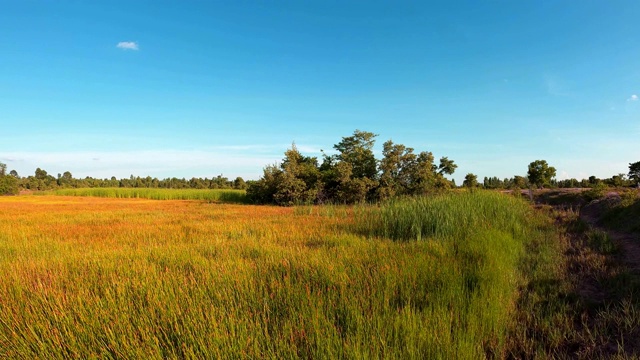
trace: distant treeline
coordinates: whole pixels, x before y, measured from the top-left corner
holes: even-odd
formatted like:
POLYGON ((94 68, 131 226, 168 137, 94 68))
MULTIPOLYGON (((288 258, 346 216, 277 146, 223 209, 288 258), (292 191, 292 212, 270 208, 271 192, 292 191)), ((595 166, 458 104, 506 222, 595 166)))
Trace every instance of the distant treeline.
MULTIPOLYGON (((254 203, 289 205, 304 203, 355 203, 367 201, 373 202, 399 196, 421 195, 455 187, 455 181, 443 177, 455 173, 457 166, 449 157, 441 157, 437 165, 433 153, 424 151, 416 154, 413 148, 387 141, 383 144, 382 159, 376 159, 373 152, 376 135, 370 132, 356 130, 352 136, 345 137, 332 147, 338 152, 333 155, 323 154, 321 164, 316 157, 303 156, 294 145, 285 152, 282 163, 265 166, 262 179, 246 181, 240 177, 231 180, 221 175, 211 178, 171 178, 133 177, 118 179, 114 177, 104 179, 88 177, 77 179, 68 171, 54 177, 38 167, 33 175, 22 177, 14 170, 7 172, 7 165, 0 162, 0 195, 18 193, 21 189, 37 191, 71 188, 152 188, 175 189, 230 189, 247 190, 247 196, 254 203)), ((485 177, 481 183, 475 174, 469 173, 464 177, 463 187, 493 189, 558 188, 589 188, 598 186, 625 187, 640 185, 640 161, 629 165, 629 174, 620 173, 604 180, 593 176, 580 180, 575 179, 555 180, 556 170, 544 160, 537 160, 529 164, 527 176, 515 176, 511 178, 485 177)))
POLYGON ((37 168, 34 175, 22 177, 14 170, 6 174, 6 165, 0 162, 0 194, 17 194, 21 189, 36 191, 51 190, 69 188, 152 188, 175 189, 235 189, 242 190, 246 189, 247 184, 241 176, 231 180, 221 175, 211 178, 195 178, 188 179, 175 177, 162 179, 147 177, 131 176, 127 178, 118 179, 114 176, 102 179, 90 177, 81 178, 74 178, 69 171, 59 174, 55 177, 49 174, 44 170, 37 168))
MULTIPOLYGON (((634 180, 630 179, 624 174, 620 174, 610 177, 612 178, 601 179, 594 176, 591 176, 587 179, 578 180, 573 178, 571 179, 559 180, 551 179, 545 187, 554 188, 590 188, 604 185, 612 187, 625 187, 634 186, 635 182, 634 180)), ((517 188, 524 189, 529 188, 530 185, 528 177, 515 176, 512 178, 506 178, 501 180, 497 177, 485 177, 482 183, 477 186, 487 189, 513 189, 517 188)))

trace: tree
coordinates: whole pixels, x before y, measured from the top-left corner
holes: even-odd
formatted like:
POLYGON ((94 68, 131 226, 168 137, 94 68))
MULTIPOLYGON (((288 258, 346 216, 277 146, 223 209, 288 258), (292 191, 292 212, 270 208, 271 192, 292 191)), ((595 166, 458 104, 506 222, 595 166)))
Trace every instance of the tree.
POLYGON ((546 160, 537 160, 530 163, 528 167, 528 176, 529 182, 539 188, 541 188, 545 185, 549 185, 551 181, 556 175, 556 169, 549 166, 546 160))
POLYGON ((416 164, 417 157, 413 152, 413 148, 406 147, 401 144, 395 144, 390 140, 383 144, 383 158, 379 163, 380 177, 379 186, 377 190, 378 199, 386 199, 394 196, 407 194, 411 185, 411 173, 412 169, 416 164))
POLYGON ((0 163, 0 195, 4 195, 8 194, 12 195, 18 193, 18 182, 16 177, 8 175, 6 173, 7 166, 3 163, 0 163))
POLYGON ((522 176, 516 175, 515 175, 513 179, 513 187, 517 189, 526 189, 528 186, 527 181, 528 179, 522 176))
POLYGON ((303 203, 316 202, 320 185, 320 175, 316 158, 303 156, 298 150, 294 142, 291 148, 286 151, 285 156, 280 166, 272 165, 265 167, 263 177, 259 180, 249 184, 247 190, 247 196, 253 201, 257 203, 273 203, 285 206, 289 206, 299 203, 303 203))
POLYGON ((233 182, 233 188, 236 189, 241 190, 245 190, 247 187, 247 185, 245 181, 242 177, 237 177, 233 182))
POLYGON ((468 173, 465 177, 463 184, 464 187, 473 188, 477 187, 478 183, 477 179, 477 175, 476 175, 472 173, 468 173))
POLYGON ((640 185, 640 161, 637 162, 629 164, 629 170, 628 177, 632 180, 636 181, 639 187, 640 185))
POLYGON ((277 204, 289 206, 298 203, 307 203, 315 201, 318 193, 317 183, 320 176, 316 157, 306 157, 300 154, 294 142, 291 148, 286 151, 281 167, 282 172, 277 185, 277 190, 274 196, 274 200, 277 204))
POLYGON ((378 135, 370 132, 355 130, 353 135, 348 137, 343 137, 341 141, 333 146, 339 153, 336 157, 337 161, 342 161, 350 163, 353 169, 352 174, 353 178, 368 178, 374 181, 377 177, 377 162, 372 150, 375 143, 375 139, 378 135))
POLYGON ((261 204, 274 203, 274 196, 277 190, 277 186, 281 176, 282 176, 282 172, 277 165, 267 165, 263 170, 263 176, 260 180, 252 182, 248 185, 247 192, 247 197, 253 202, 261 204))
POLYGON ((415 161, 411 165, 409 172, 410 179, 409 192, 410 195, 423 195, 433 191, 441 182, 440 179, 442 178, 441 174, 435 172, 437 168, 434 163, 435 158, 432 153, 423 151, 419 153, 415 161))
POLYGON ((438 169, 439 174, 443 174, 452 175, 455 171, 455 170, 458 166, 455 164, 453 160, 449 160, 448 157, 442 157, 440 160, 440 165, 439 163, 438 169))

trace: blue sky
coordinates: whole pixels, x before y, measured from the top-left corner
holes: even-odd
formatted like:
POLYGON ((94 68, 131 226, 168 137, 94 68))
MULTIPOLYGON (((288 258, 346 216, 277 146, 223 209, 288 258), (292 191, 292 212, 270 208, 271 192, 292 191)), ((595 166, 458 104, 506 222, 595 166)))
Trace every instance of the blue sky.
POLYGON ((40 167, 54 175, 69 170, 75 177, 145 176, 210 177, 217 175, 258 179, 264 165, 278 161, 293 141, 304 154, 318 156, 358 128, 379 134, 377 151, 387 139, 455 160, 459 167, 454 177, 459 184, 466 173, 503 178, 526 174, 527 163, 543 158, 558 169, 558 178, 608 177, 628 171, 628 163, 640 160, 640 1, 488 1, 386 2, 306 1, 272 2, 0 0, 0 160, 26 177, 40 167))

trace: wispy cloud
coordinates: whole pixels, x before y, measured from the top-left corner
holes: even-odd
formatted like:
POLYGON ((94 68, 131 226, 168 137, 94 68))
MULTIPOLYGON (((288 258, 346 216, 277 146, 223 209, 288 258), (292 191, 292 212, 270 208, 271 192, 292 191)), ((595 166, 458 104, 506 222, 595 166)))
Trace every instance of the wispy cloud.
POLYGON ((638 101, 639 99, 638 95, 634 94, 630 96, 631 97, 626 100, 630 102, 638 101))
POLYGON ((118 48, 125 50, 139 50, 139 46, 137 42, 127 41, 123 41, 125 42, 120 42, 115 46, 118 48))

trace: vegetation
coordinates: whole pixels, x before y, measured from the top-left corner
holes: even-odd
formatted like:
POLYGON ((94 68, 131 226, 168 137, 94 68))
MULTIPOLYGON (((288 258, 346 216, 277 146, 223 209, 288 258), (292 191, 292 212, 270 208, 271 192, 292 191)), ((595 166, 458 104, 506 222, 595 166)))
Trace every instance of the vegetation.
POLYGON ((18 187, 18 183, 16 177, 12 176, 11 174, 7 174, 7 168, 6 164, 0 162, 0 195, 13 195, 17 194, 19 190, 18 187))
POLYGON ((629 171, 628 175, 631 180, 635 181, 638 186, 640 186, 640 161, 637 162, 629 164, 629 171))
POLYGON ((470 188, 474 188, 478 186, 477 176, 476 175, 472 173, 468 173, 465 177, 464 181, 463 182, 463 186, 466 187, 470 188))
POLYGON ((377 134, 356 130, 352 136, 343 137, 341 141, 333 146, 337 154, 329 156, 325 154, 321 165, 316 158, 303 156, 293 143, 292 148, 287 150, 280 166, 272 165, 265 167, 263 178, 250 184, 247 191, 249 197, 256 203, 272 203, 280 205, 290 205, 304 203, 344 203, 348 204, 382 200, 401 195, 423 195, 434 191, 452 187, 453 183, 443 176, 453 174, 457 166, 454 161, 442 156, 437 166, 432 152, 414 153, 414 149, 388 141, 383 144, 383 159, 379 161, 375 159, 373 148, 377 134))
POLYGON ((239 176, 234 181, 220 175, 211 179, 205 178, 192 178, 188 180, 175 178, 158 179, 149 176, 145 177, 136 177, 132 175, 128 178, 117 179, 114 176, 109 179, 103 179, 88 177, 81 179, 74 178, 70 171, 66 171, 62 174, 58 174, 57 178, 51 175, 45 170, 37 168, 34 175, 21 178, 15 170, 10 171, 10 175, 15 183, 15 186, 26 190, 37 191, 72 188, 154 188, 177 189, 231 189, 244 190, 247 186, 246 182, 239 176))
POLYGON ((510 337, 518 307, 519 287, 527 282, 527 268, 521 267, 528 244, 554 238, 550 225, 523 201, 496 193, 474 192, 386 202, 379 207, 364 205, 353 208, 337 206, 284 208, 231 205, 202 206, 201 202, 150 201, 139 199, 68 198, 45 196, 0 198, 0 271, 7 276, 0 278, 0 357, 17 358, 119 357, 124 358, 293 358, 475 358, 487 356, 507 357, 511 350, 510 337))
POLYGON ((183 189, 179 190, 175 189, 139 188, 86 188, 82 189, 61 189, 36 193, 38 195, 82 196, 102 197, 111 198, 138 198, 158 200, 206 200, 212 202, 239 203, 247 203, 246 192, 242 190, 224 189, 217 189, 211 190, 183 189))
POLYGON ((556 175, 556 168, 549 166, 546 160, 537 160, 529 164, 527 176, 530 183, 536 187, 541 188, 546 185, 550 185, 551 181, 556 175))

